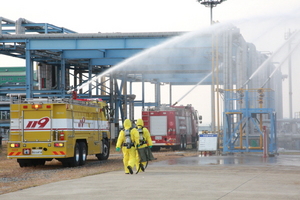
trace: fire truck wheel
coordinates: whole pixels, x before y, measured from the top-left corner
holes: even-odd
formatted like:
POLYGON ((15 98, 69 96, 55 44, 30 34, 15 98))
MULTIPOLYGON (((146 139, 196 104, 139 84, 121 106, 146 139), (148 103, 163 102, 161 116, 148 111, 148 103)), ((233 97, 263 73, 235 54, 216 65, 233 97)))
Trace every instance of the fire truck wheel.
POLYGON ((80 144, 76 143, 74 149, 74 157, 68 158, 67 161, 63 161, 63 165, 66 166, 68 165, 70 167, 75 167, 79 165, 79 160, 80 154, 79 149, 79 145, 80 144), (65 162, 67 163, 64 163, 65 162))
POLYGON ((181 136, 180 144, 180 148, 181 150, 185 150, 187 146, 186 140, 185 136, 181 136))
POLYGON ((195 149, 197 148, 197 141, 196 137, 193 137, 192 135, 192 148, 195 149))
POLYGON ((45 165, 46 160, 44 159, 33 159, 32 162, 32 164, 34 167, 38 165, 45 165))
POLYGON ((67 158, 63 158, 65 159, 59 159, 60 162, 61 160, 63 167, 70 167, 69 163, 69 159, 67 158))
POLYGON ((155 152, 160 151, 160 147, 158 146, 153 146, 151 150, 155 152))
POLYGON ((184 150, 188 149, 187 148, 187 139, 185 135, 184 137, 184 150))
POLYGON ((183 150, 183 136, 181 136, 180 143, 180 149, 183 150))
POLYGON ((172 150, 175 151, 179 150, 180 146, 178 145, 174 145, 176 146, 172 146, 172 150))
POLYGON ((31 160, 27 159, 17 159, 17 163, 18 162, 20 167, 27 167, 32 166, 31 160))
POLYGON ((108 142, 107 140, 103 140, 103 149, 102 147, 103 152, 100 154, 96 154, 96 156, 98 159, 99 160, 107 160, 109 156, 110 151, 110 147, 108 142))
POLYGON ((80 142, 79 145, 79 165, 84 165, 86 161, 87 157, 87 147, 85 142, 80 142))

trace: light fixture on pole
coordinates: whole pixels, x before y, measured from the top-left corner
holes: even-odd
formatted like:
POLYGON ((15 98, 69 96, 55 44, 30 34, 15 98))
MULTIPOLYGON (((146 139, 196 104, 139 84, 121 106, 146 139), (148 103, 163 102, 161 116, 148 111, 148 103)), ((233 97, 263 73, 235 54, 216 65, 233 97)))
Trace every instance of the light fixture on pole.
POLYGON ((198 2, 206 6, 206 7, 210 7, 210 20, 211 24, 213 24, 212 15, 212 8, 217 6, 217 5, 222 3, 223 2, 227 0, 197 0, 198 2))

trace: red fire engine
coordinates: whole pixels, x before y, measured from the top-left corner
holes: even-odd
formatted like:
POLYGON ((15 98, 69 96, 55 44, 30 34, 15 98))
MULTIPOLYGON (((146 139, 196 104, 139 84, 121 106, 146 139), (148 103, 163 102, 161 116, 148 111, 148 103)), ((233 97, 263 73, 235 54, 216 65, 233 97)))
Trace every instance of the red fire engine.
POLYGON ((182 149, 186 149, 187 145, 192 145, 192 149, 197 147, 198 133, 198 128, 200 121, 202 117, 198 115, 198 112, 189 104, 186 106, 162 106, 159 108, 149 108, 148 110, 142 111, 142 118, 144 122, 144 126, 149 129, 153 143, 153 151, 159 151, 161 147, 170 148, 174 150, 182 149))

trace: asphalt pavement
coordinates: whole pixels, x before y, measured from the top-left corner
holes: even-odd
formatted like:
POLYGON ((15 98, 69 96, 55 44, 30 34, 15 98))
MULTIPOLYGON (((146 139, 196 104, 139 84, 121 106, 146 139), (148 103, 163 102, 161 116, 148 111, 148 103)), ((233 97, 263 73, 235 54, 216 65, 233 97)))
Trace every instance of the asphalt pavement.
POLYGON ((67 180, 43 185, 0 195, 0 200, 15 200, 19 199, 26 200, 51 200, 55 199, 72 200, 97 200, 101 199, 110 200, 120 199, 124 200, 141 199, 198 199, 211 200, 260 199, 264 200, 268 199, 273 200, 291 199, 300 200, 300 155, 280 155, 273 157, 263 158, 263 156, 258 154, 240 154, 238 155, 200 157, 202 156, 188 157, 180 157, 163 161, 150 163, 145 172, 141 172, 137 174, 128 175, 121 171, 115 171, 71 180, 67 180))

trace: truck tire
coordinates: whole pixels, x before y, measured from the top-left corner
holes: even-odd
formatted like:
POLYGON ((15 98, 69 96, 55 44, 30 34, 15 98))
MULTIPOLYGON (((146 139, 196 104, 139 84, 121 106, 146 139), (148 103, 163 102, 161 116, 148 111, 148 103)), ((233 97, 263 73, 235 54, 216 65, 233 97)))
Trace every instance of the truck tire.
POLYGON ((59 159, 60 162, 61 160, 63 167, 70 167, 69 162, 69 158, 62 158, 64 159, 59 159))
POLYGON ((35 167, 36 166, 41 165, 45 165, 46 159, 32 159, 31 161, 33 166, 35 167))
POLYGON ((187 148, 187 136, 184 136, 184 150, 188 149, 187 148))
POLYGON ((61 160, 64 167, 77 167, 79 164, 79 159, 80 155, 79 144, 76 142, 74 149, 74 156, 70 158, 63 159, 61 160))
POLYGON ((27 159, 17 159, 17 163, 18 162, 20 167, 22 168, 23 167, 27 167, 32 166, 31 160, 27 159))
POLYGON ((79 165, 84 165, 86 161, 87 157, 87 147, 85 142, 80 142, 79 145, 79 165))
POLYGON ((184 148, 184 143, 183 136, 181 136, 180 141, 180 150, 183 150, 184 148))
POLYGON ((195 149, 197 148, 197 141, 196 137, 192 136, 192 148, 195 149))
POLYGON ((103 152, 99 154, 96 154, 96 156, 98 159, 99 160, 107 160, 109 156, 110 151, 110 147, 108 142, 107 140, 103 140, 102 147, 103 152))
POLYGON ((156 152, 160 151, 160 147, 158 146, 153 146, 151 150, 154 152, 156 152))
POLYGON ((180 144, 180 148, 181 150, 185 150, 187 146, 187 141, 185 136, 181 136, 180 144))
POLYGON ((174 145, 176 146, 172 146, 172 150, 175 151, 179 150, 180 149, 180 145, 174 145))

